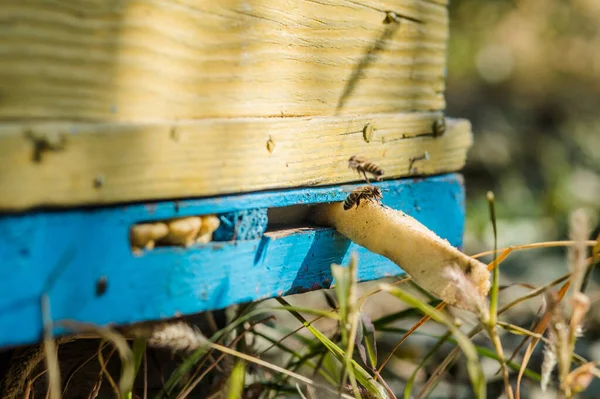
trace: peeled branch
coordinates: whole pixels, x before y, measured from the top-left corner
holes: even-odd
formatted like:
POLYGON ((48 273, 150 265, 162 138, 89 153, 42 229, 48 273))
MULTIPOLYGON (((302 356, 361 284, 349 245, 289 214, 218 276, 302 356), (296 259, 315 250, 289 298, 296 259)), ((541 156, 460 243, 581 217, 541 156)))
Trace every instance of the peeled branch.
POLYGON ((484 302, 490 287, 490 273, 485 264, 464 254, 409 215, 382 205, 374 201, 362 201, 358 207, 347 210, 343 210, 343 203, 322 204, 315 207, 312 219, 317 224, 334 227, 338 232, 372 252, 379 254, 393 261, 412 277, 415 282, 434 295, 450 304, 467 310, 476 311, 484 302))

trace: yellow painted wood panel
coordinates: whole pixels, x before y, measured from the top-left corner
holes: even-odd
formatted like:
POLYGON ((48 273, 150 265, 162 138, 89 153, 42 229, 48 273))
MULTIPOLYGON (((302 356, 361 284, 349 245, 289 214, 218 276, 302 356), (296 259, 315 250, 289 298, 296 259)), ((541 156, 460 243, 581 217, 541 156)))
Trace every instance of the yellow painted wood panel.
POLYGON ((176 0, 30 0, 24 1, 0 0, 0 120, 28 120, 32 118, 97 121, 151 121, 216 117, 337 115, 442 110, 445 104, 443 95, 448 16, 444 1, 408 0, 176 0), (384 23, 387 9, 407 18, 397 23, 384 23))
POLYGON ((348 168, 347 159, 359 153, 384 168, 386 179, 410 175, 408 169, 411 158, 420 157, 427 151, 430 160, 416 161, 413 166, 420 175, 460 170, 463 166, 472 138, 469 121, 448 119, 448 129, 442 137, 434 138, 431 134, 433 122, 440 113, 406 113, 401 114, 372 114, 360 116, 207 119, 195 121, 148 123, 68 123, 64 122, 0 123, 0 209, 18 210, 41 205, 62 205, 67 206, 217 195, 299 186, 337 184, 359 180, 358 175, 348 168), (365 142, 363 129, 368 125, 374 127, 371 142, 365 142))

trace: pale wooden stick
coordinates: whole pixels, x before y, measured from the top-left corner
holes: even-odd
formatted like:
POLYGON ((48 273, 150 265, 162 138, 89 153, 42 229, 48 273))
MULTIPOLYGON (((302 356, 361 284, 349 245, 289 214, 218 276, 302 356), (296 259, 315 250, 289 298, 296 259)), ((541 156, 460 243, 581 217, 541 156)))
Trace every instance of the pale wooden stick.
POLYGON ((485 264, 464 254, 416 220, 403 212, 389 208, 373 201, 362 201, 358 207, 344 211, 342 203, 323 204, 316 206, 311 218, 315 223, 334 227, 339 232, 356 243, 391 260, 412 276, 415 282, 436 296, 452 305, 469 310, 475 310, 482 305, 490 287, 490 274, 485 264))

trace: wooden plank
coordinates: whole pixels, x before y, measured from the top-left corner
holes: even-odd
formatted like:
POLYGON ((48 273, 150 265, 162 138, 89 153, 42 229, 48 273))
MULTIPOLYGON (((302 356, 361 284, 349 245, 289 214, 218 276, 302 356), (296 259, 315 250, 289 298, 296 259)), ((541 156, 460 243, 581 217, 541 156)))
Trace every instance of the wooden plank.
MULTIPOLYGON (((49 294, 52 315, 55 320, 72 319, 104 325, 110 323, 121 324, 169 317, 225 307, 237 303, 329 287, 332 282, 330 263, 345 263, 353 250, 360 256, 359 279, 363 281, 401 274, 401 270, 388 260, 355 245, 332 229, 316 228, 300 228, 267 232, 262 238, 244 241, 216 242, 189 248, 165 247, 134 255, 129 246, 128 231, 133 224, 144 221, 255 208, 257 204, 270 208, 299 204, 310 204, 343 200, 355 185, 297 189, 213 198, 53 212, 38 212, 0 217, 0 258, 3 262, 0 283, 0 346, 23 344, 37 341, 42 333, 40 295, 49 294), (96 282, 105 278, 107 288, 104 294, 96 295, 96 282)), ((460 175, 451 174, 431 178, 397 180, 377 183, 385 193, 383 203, 412 215, 454 245, 461 245, 464 222, 464 191, 460 175)))
POLYGON ((360 116, 285 118, 244 118, 138 124, 92 123, 0 123, 0 209, 17 210, 43 205, 69 206, 218 195, 268 189, 337 184, 359 180, 359 176, 347 167, 347 161, 350 156, 360 153, 384 168, 386 178, 395 178, 412 174, 432 174, 461 170, 472 139, 469 121, 449 119, 446 134, 436 138, 431 135, 433 122, 441 115, 437 113, 409 113, 405 114, 375 114, 360 116), (371 142, 365 142, 363 131, 366 125, 374 127, 371 142), (427 151, 430 160, 415 161, 412 172, 408 170, 412 158, 422 156, 427 151), (40 137, 51 143, 39 150, 39 159, 34 160, 40 137))
POLYGON ((50 8, 45 0, 14 1, 0 0, 0 119, 10 120, 38 118, 119 121, 148 121, 213 117, 268 116, 297 116, 442 110, 448 29, 448 13, 443 1, 409 0, 330 0, 287 2, 276 0, 179 0, 119 0, 115 1, 55 0, 50 8), (400 23, 384 23, 387 9, 401 16, 400 23))

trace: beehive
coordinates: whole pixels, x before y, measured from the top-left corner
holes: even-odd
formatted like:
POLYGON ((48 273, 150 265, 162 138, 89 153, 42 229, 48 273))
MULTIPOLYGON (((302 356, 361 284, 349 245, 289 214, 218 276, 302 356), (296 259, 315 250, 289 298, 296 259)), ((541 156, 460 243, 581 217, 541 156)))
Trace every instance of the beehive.
MULTIPOLYGON (((377 162, 385 171, 388 204, 412 213, 454 244, 460 245, 463 223, 462 184, 458 175, 422 178, 461 170, 471 141, 470 123, 463 120, 447 120, 447 130, 440 136, 433 128, 444 116, 444 86, 448 17, 446 0, 291 1, 265 0, 121 0, 101 1, 67 0, 0 1, 0 210, 4 236, 0 238, 0 255, 9 266, 0 288, 11 292, 0 305, 10 310, 18 303, 30 303, 0 317, 0 345, 36 340, 41 327, 37 297, 51 290, 54 316, 58 318, 76 318, 101 324, 131 322, 219 308, 239 302, 328 286, 330 261, 343 261, 355 246, 328 229, 268 227, 273 208, 341 200, 361 178, 346 166, 349 157, 358 153, 377 162), (132 253, 128 239, 132 225, 209 214, 221 215, 221 240, 132 253), (93 287, 100 278, 109 283, 100 296, 93 287), (18 334, 7 327, 18 323, 28 325, 18 334)), ((402 272, 383 258, 364 252, 363 280, 402 272)))

